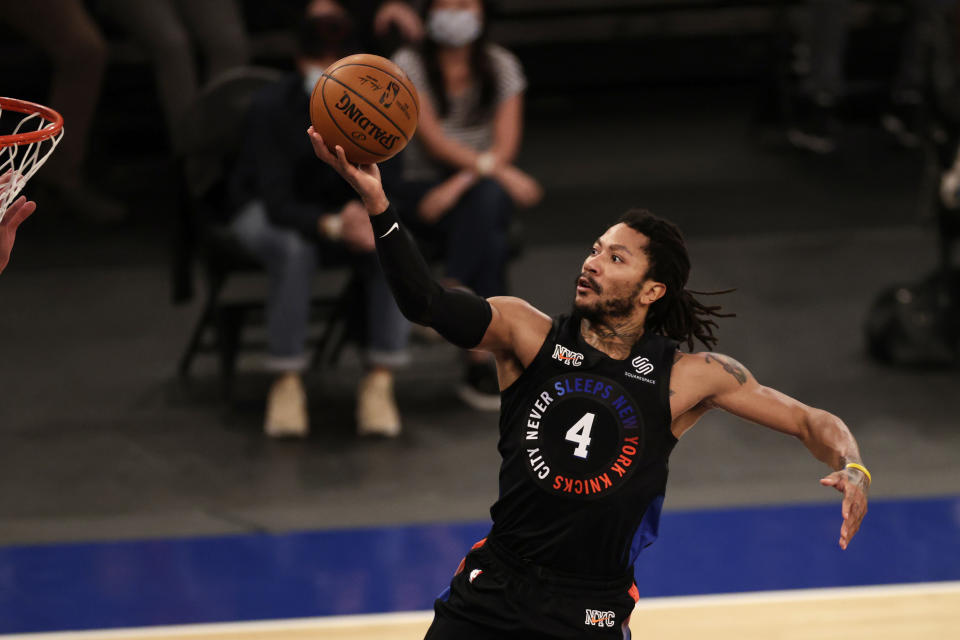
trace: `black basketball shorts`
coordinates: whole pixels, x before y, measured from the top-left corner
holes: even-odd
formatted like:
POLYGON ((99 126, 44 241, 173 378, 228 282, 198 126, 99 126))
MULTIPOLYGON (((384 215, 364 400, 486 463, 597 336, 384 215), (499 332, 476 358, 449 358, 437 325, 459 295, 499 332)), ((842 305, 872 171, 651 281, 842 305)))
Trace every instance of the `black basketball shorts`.
POLYGON ((613 582, 559 574, 520 560, 493 541, 479 541, 463 560, 449 587, 435 602, 435 616, 425 640, 574 639, 607 638, 630 639, 629 619, 637 600, 637 590, 631 578, 625 578, 613 582))

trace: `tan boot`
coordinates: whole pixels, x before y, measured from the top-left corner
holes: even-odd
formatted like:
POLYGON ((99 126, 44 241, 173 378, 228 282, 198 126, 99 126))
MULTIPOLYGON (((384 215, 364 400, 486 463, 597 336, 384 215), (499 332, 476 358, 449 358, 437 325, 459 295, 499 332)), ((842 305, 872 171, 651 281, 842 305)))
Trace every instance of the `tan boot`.
POLYGON ((276 438, 289 437, 305 437, 309 431, 309 423, 307 409, 306 395, 300 375, 295 373, 288 373, 283 375, 274 382, 269 391, 264 426, 264 431, 267 436, 276 438))
POLYGON ((387 437, 395 437, 400 434, 401 426, 398 409, 395 402, 393 390, 393 374, 389 371, 381 369, 368 373, 360 382, 358 387, 357 408, 356 418, 358 435, 377 435, 387 437))

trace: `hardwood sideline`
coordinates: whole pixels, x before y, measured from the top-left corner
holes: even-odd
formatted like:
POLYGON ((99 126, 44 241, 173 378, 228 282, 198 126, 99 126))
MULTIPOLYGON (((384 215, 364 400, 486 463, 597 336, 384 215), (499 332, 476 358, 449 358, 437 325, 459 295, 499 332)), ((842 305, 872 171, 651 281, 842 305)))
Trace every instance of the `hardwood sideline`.
MULTIPOLYGON (((714 640, 736 640, 774 637, 780 640, 903 640, 951 637, 960 625, 960 582, 917 584, 651 599, 641 600, 630 621, 636 637, 693 640, 709 637, 714 640)), ((4 640, 271 640, 419 640, 431 621, 432 612, 407 613, 296 620, 182 626, 0 636, 4 640)))

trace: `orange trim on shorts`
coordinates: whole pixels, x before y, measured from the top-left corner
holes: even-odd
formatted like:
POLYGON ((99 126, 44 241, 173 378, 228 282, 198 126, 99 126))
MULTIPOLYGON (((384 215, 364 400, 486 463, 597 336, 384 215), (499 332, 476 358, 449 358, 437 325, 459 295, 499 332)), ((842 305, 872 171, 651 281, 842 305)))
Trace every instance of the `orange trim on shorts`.
POLYGON ((639 601, 639 592, 637 587, 634 582, 628 591, 628 594, 632 597, 635 603, 639 601))
MULTIPOLYGON (((487 539, 483 538, 477 542, 471 547, 471 551, 475 550, 483 546, 487 539)), ((465 556, 461 561, 454 575, 458 575, 464 570, 465 566, 465 556)))

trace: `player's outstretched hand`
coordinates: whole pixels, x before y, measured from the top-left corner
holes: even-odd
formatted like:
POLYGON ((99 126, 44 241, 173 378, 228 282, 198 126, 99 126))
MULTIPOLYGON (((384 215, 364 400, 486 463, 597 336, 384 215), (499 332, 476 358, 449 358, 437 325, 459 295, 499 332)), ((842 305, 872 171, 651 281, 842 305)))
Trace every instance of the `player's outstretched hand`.
POLYGON ((855 470, 842 469, 831 474, 820 480, 821 485, 833 487, 845 495, 842 502, 842 513, 843 521, 839 543, 841 549, 846 549, 849 543, 859 529, 862 521, 867 512, 867 491, 869 483, 865 475, 855 470))
POLYGON ((0 274, 7 267, 15 239, 17 229, 21 223, 35 211, 36 203, 28 200, 23 196, 19 196, 7 209, 0 223, 0 274))
POLYGON ((332 153, 325 144, 321 136, 310 126, 307 132, 314 150, 317 157, 336 170, 355 190, 363 202, 368 212, 372 215, 382 213, 389 204, 385 195, 378 166, 375 164, 355 165, 349 162, 342 147, 338 145, 335 148, 336 154, 332 153))

